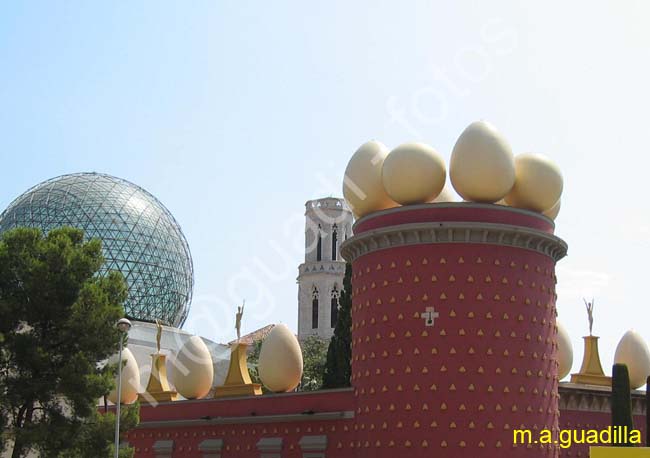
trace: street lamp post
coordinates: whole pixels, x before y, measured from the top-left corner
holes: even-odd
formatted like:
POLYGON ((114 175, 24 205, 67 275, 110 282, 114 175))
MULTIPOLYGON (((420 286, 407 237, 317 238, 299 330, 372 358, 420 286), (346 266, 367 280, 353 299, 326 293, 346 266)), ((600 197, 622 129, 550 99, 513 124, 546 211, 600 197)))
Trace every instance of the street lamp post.
POLYGON ((122 380, 121 381, 122 363, 123 333, 128 332, 131 327, 131 322, 125 318, 121 318, 115 325, 120 332, 118 366, 117 391, 116 415, 115 438, 115 444, 114 457, 119 458, 119 441, 121 396, 122 380))

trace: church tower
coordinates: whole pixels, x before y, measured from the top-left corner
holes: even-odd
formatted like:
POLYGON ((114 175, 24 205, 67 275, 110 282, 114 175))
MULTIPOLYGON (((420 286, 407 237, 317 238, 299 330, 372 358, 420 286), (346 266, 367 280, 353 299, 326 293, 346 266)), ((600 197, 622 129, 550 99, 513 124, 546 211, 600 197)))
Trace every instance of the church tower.
POLYGON ((338 302, 342 286, 345 269, 345 261, 341 258, 339 246, 351 235, 353 216, 343 199, 329 197, 306 202, 305 249, 305 261, 300 265, 297 281, 299 285, 298 300, 299 304, 298 323, 298 337, 302 339, 309 336, 316 336, 326 339, 331 338, 337 318, 338 302))

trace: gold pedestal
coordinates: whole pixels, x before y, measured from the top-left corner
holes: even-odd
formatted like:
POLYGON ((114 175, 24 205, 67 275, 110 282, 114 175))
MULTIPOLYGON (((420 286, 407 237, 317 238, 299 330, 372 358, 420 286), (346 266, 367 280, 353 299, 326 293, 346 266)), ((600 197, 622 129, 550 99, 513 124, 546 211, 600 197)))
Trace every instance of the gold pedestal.
POLYGON ((232 345, 230 363, 227 376, 223 386, 216 387, 214 397, 221 397, 257 395, 262 395, 261 385, 256 383, 252 383, 249 373, 247 363, 247 349, 248 345, 243 343, 236 343, 232 345))
POLYGON ((605 376, 601 365, 598 348, 598 341, 599 337, 593 336, 584 336, 584 354, 581 368, 579 372, 571 375, 571 383, 594 385, 611 387, 611 377, 605 376))
POLYGON ((170 389, 166 371, 166 356, 163 354, 157 353, 159 354, 152 354, 152 368, 149 380, 145 392, 139 394, 139 400, 142 402, 146 402, 151 403, 151 401, 162 402, 176 401, 178 396, 176 392, 170 389))

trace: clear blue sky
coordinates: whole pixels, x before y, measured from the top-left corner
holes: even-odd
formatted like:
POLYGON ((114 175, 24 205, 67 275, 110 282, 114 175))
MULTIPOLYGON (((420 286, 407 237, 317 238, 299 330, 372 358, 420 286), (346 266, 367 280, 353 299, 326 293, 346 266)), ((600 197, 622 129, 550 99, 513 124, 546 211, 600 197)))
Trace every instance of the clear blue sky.
POLYGON ((650 340, 647 285, 650 254, 650 204, 648 200, 648 158, 650 55, 649 5, 645 2, 441 2, 355 2, 331 1, 319 3, 218 1, 60 2, 6 2, 0 8, 0 204, 2 208, 32 184, 63 173, 94 170, 117 175, 141 185, 161 199, 181 223, 193 252, 196 274, 195 302, 186 329, 216 340, 231 340, 235 306, 245 296, 248 312, 244 325, 246 332, 273 321, 297 326, 297 266, 302 259, 304 201, 317 197, 341 194, 340 183, 349 156, 364 141, 375 138, 391 146, 414 140, 430 143, 447 158, 458 134, 474 119, 490 120, 509 138, 515 152, 545 152, 559 163, 565 175, 565 190, 557 233, 569 242, 569 256, 559 264, 559 313, 573 338, 578 367, 582 353, 580 338, 587 328, 582 296, 596 296, 595 332, 602 336, 603 364, 609 366, 617 340, 632 326, 650 340))

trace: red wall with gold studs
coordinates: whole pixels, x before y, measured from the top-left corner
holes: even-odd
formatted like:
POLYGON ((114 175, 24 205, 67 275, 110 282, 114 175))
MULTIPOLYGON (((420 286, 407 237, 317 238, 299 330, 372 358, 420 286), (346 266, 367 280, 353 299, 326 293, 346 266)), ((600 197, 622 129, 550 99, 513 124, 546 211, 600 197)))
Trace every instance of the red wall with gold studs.
POLYGON ((286 458, 302 458, 304 454, 299 443, 304 436, 322 435, 327 436, 327 456, 349 458, 356 457, 354 419, 341 417, 328 420, 317 420, 316 415, 331 412, 349 412, 353 410, 354 400, 352 392, 348 389, 343 389, 246 397, 169 402, 153 406, 142 404, 140 412, 141 425, 126 434, 124 439, 134 448, 136 458, 155 458, 154 444, 159 441, 173 441, 173 457, 192 458, 204 458, 212 455, 199 450, 200 443, 207 439, 221 439, 223 443, 220 458, 258 458, 262 455, 256 446, 261 439, 282 438, 281 457, 286 458), (210 420, 226 422, 217 424, 210 424, 210 420))
MULTIPOLYGON (((353 344, 352 381, 357 399, 358 445, 374 456, 384 457, 467 456, 477 457, 516 456, 556 457, 558 451, 556 446, 512 447, 512 428, 558 429, 554 259, 542 253, 519 247, 477 243, 402 243, 398 237, 397 246, 372 251, 372 241, 366 242, 371 249, 353 261, 353 344), (431 306, 437 315, 432 326, 425 326, 424 311, 431 306)), ((421 211, 417 218, 400 208, 401 213, 381 215, 394 227, 403 215, 405 232, 402 237, 408 241, 409 224, 427 219, 437 219, 439 215, 421 211)), ((490 218, 490 223, 501 223, 512 215, 506 213, 490 218)), ((371 230, 383 228, 375 223, 371 230)))
MULTIPOLYGON (((555 262, 566 253, 566 244, 553 235, 553 222, 537 214, 501 206, 473 204, 439 204, 404 207, 378 212, 360 220, 355 226, 355 235, 342 244, 342 254, 353 263, 352 389, 231 399, 175 402, 142 409, 142 424, 126 437, 136 448, 136 457, 153 458, 153 444, 160 440, 174 440, 174 456, 203 457, 197 445, 207 438, 223 439, 222 457, 262 457, 256 445, 261 438, 283 438, 282 458, 311 456, 299 447, 304 435, 327 435, 326 457, 363 457, 558 457, 559 446, 513 445, 513 428, 558 429, 558 396, 555 312, 555 262), (313 412, 347 415, 320 421, 309 416, 313 412), (228 425, 201 423, 205 416, 227 418, 228 425), (428 307, 434 318, 431 326, 424 321, 428 307)), ((602 420, 597 412, 569 412, 563 421, 588 423, 602 420)), ((562 456, 584 452, 578 448, 566 451, 562 456)))

